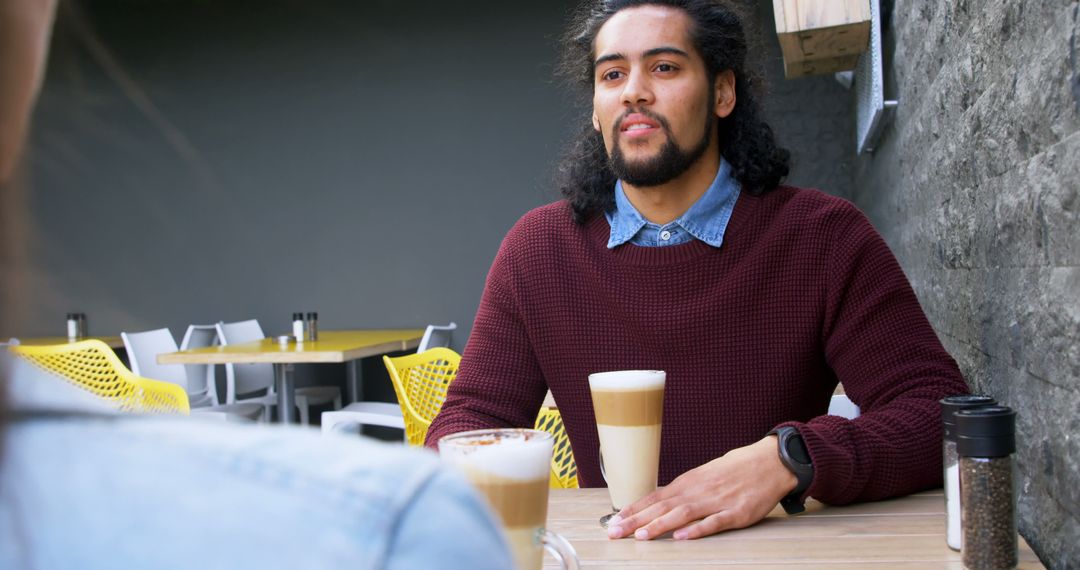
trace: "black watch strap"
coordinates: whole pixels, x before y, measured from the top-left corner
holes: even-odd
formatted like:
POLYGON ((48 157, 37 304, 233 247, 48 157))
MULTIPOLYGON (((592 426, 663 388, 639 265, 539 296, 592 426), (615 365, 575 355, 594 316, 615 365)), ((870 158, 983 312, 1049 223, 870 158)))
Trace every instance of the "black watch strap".
POLYGON ((795 474, 797 481, 796 488, 781 500, 780 504, 789 515, 802 513, 805 509, 803 496, 813 481, 814 471, 811 460, 802 437, 796 428, 789 426, 784 426, 770 431, 768 435, 776 435, 778 439, 778 451, 782 463, 795 474))

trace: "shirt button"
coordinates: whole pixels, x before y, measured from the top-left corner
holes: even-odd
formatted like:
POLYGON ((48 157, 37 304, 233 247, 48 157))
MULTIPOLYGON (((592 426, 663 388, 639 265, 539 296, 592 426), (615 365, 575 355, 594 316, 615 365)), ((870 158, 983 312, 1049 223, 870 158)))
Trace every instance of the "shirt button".
POLYGON ((660 232, 660 237, 663 241, 667 241, 671 238, 671 234, 670 231, 665 230, 660 232))

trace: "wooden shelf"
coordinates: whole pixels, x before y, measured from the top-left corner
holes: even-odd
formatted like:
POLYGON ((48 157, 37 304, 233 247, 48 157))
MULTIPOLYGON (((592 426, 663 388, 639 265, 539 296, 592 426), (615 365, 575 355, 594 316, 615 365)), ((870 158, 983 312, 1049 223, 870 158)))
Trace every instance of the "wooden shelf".
POLYGON ((871 20, 870 0, 773 0, 776 27, 785 65, 785 76, 789 78, 854 69, 859 55, 868 48, 871 20))

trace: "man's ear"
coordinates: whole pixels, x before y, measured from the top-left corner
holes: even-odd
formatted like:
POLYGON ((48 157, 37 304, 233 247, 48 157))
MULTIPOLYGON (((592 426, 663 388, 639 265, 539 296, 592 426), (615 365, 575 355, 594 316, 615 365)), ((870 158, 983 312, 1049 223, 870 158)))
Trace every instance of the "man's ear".
POLYGON ((734 74, 732 70, 725 70, 717 75, 714 86, 715 100, 715 113, 720 118, 725 118, 731 114, 736 103, 736 82, 734 74))
POLYGON ((595 112, 595 110, 592 114, 592 122, 594 129, 598 132, 602 131, 601 130, 600 124, 597 116, 595 112))

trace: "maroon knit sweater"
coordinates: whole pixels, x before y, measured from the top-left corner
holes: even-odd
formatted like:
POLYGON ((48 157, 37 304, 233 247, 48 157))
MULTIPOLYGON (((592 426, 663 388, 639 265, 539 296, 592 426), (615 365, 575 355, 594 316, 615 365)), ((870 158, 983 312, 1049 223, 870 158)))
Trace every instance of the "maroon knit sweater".
POLYGON ((624 369, 657 369, 667 371, 661 446, 660 485, 735 448, 756 442, 777 425, 794 425, 802 433, 816 471, 809 495, 833 505, 899 495, 942 484, 939 398, 968 391, 954 360, 943 349, 895 258, 864 216, 850 203, 813 190, 782 187, 758 197, 741 194, 719 249, 698 241, 670 247, 606 246, 610 228, 602 214, 577 226, 565 201, 545 206, 526 214, 507 235, 493 263, 459 372, 427 437, 428 446, 449 433, 486 427, 531 426, 549 387, 561 411, 584 486, 604 486, 598 466, 598 438, 587 379, 588 373, 624 369), (838 380, 863 414, 853 421, 825 414, 838 380))

